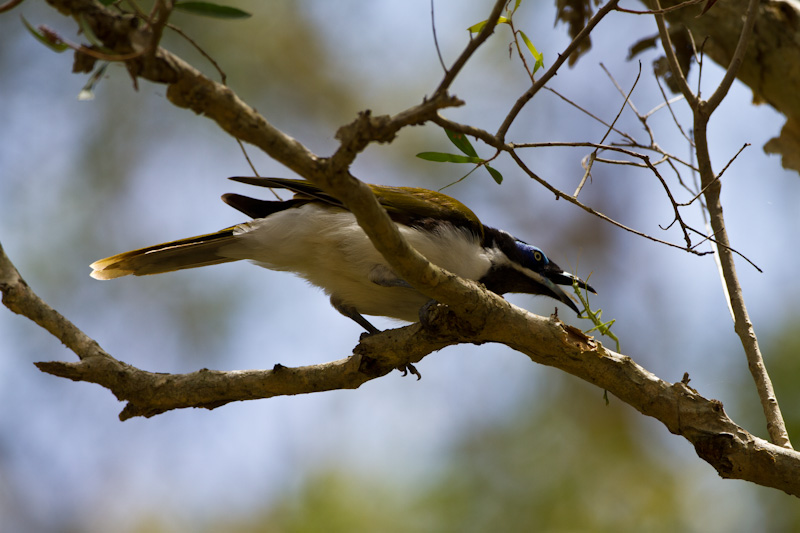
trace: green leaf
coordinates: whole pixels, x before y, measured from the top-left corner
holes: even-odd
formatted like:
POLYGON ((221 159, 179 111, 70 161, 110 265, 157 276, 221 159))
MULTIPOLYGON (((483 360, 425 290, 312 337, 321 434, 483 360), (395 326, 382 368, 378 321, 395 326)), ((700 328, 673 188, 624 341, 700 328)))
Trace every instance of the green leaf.
POLYGON ((93 45, 103 50, 107 50, 100 41, 95 34, 83 15, 81 13, 77 18, 79 26, 81 31, 89 42, 93 45))
POLYGON ((543 67, 543 56, 536 48, 530 40, 525 33, 520 30, 519 33, 535 60, 533 71, 535 73, 538 69, 543 67))
POLYGON ((235 19, 248 18, 252 16, 251 14, 242 10, 233 7, 220 5, 208 2, 194 1, 187 1, 185 2, 177 2, 173 5, 175 9, 196 15, 225 19, 235 19))
MULTIPOLYGON (((487 23, 487 19, 471 26, 467 28, 470 33, 479 33, 487 23)), ((504 23, 508 23, 509 19, 501 16, 498 20, 498 24, 504 23)))
POLYGON ((462 155, 437 152, 423 152, 416 154, 416 157, 429 161, 438 162, 465 163, 469 163, 478 164, 484 161, 478 157, 466 156, 462 155))
POLYGON ((115 2, 117 0, 98 0, 102 5, 107 6, 115 2))
POLYGON ((51 38, 32 27, 25 18, 21 15, 22 22, 30 33, 39 41, 52 50, 58 53, 62 53, 70 48, 65 44, 60 42, 56 42, 51 38))
POLYGON ((447 136, 452 143, 454 145, 462 152, 467 155, 473 157, 478 157, 477 153, 467 137, 464 134, 445 129, 447 136))
POLYGON ((501 173, 492 167, 491 167, 487 164, 485 167, 492 177, 497 184, 501 184, 503 180, 503 177, 501 173))
POLYGON ((471 26, 467 28, 470 33, 479 33, 485 25, 487 21, 485 20, 471 26))

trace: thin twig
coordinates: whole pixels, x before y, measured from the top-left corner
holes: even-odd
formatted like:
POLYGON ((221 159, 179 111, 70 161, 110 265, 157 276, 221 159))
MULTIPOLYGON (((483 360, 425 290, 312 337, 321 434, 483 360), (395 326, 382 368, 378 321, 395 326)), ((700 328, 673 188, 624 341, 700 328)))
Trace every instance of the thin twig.
POLYGON ((626 94, 613 76, 602 63, 600 65, 617 89, 624 98, 623 106, 618 115, 619 116, 624 108, 625 104, 627 104, 643 126, 649 137, 651 146, 655 146, 655 136, 647 121, 647 116, 641 114, 636 107, 630 97, 641 76, 642 68, 641 60, 637 63, 639 67, 636 79, 633 84, 629 92, 626 94))
MULTIPOLYGON (((626 146, 655 152, 662 156, 676 161, 690 169, 696 170, 695 166, 672 154, 666 152, 659 146, 655 144, 649 145, 644 145, 640 143, 628 133, 613 127, 613 131, 628 141, 628 144, 624 144, 612 143, 612 146, 626 146)), ((543 88, 551 92, 569 104, 599 123, 608 128, 610 124, 581 106, 550 87, 543 88)), ((594 146, 590 143, 586 144, 576 143, 509 143, 510 146, 523 147, 535 147, 556 145, 559 146, 594 146)), ((648 118, 652 112, 646 115, 648 118)))
POLYGON ((457 59, 449 70, 445 69, 445 75, 433 95, 433 98, 446 92, 469 59, 481 45, 493 32, 502 10, 508 0, 496 0, 491 12, 484 26, 475 38, 472 38, 467 46, 457 59))
POLYGON ((713 180, 707 184, 689 201, 685 203, 677 204, 680 206, 687 206, 691 204, 696 201, 699 197, 703 195, 709 187, 713 185, 719 181, 725 172, 733 162, 741 153, 744 149, 750 146, 750 143, 745 143, 729 161, 719 174, 717 174, 713 180))
MULTIPOLYGON (((235 139, 241 150, 253 173, 257 177, 261 177, 257 170, 255 166, 251 160, 248 154, 243 142, 239 138, 235 138, 235 139)), ((280 196, 272 187, 268 187, 277 200, 283 200, 280 196)))
POLYGON ((668 107, 673 103, 683 100, 683 95, 678 95, 670 99, 665 99, 665 101, 655 106, 649 111, 642 116, 649 118, 657 112, 666 107, 668 107))
POLYGON ((665 104, 674 122, 681 134, 690 144, 693 148, 693 142, 691 138, 687 135, 680 123, 673 109, 672 108, 671 103, 679 98, 684 100, 685 96, 681 95, 672 100, 668 99, 668 98, 660 79, 656 74, 655 79, 658 86, 665 104))
MULTIPOLYGON (((665 22, 664 15, 657 13, 655 17, 663 48, 674 79, 677 84, 680 91, 686 99, 687 102, 694 111, 698 103, 698 98, 691 90, 681 69, 673 47, 670 35, 665 22)), ((655 0, 657 11, 661 11, 660 0, 655 0)))
POLYGON ((703 240, 696 244, 695 248, 706 241, 713 243, 716 246, 722 246, 732 253, 737 255, 746 261, 761 274, 764 271, 755 263, 746 256, 728 245, 721 243, 718 239, 687 225, 687 229, 699 235, 704 237, 703 240))
POLYGON ((178 34, 193 46, 204 58, 210 62, 220 75, 220 80, 223 85, 227 85, 227 78, 226 74, 214 58, 209 54, 194 40, 187 34, 178 27, 172 24, 168 24, 167 27, 178 34))
MULTIPOLYGON (((519 43, 519 35, 520 31, 515 28, 512 16, 508 18, 508 24, 512 32, 513 39, 513 43, 508 47, 515 46, 517 50, 517 53, 526 72, 532 83, 535 83, 534 72, 528 65, 525 55, 519 43)), ((509 47, 509 54, 511 55, 511 50, 509 47)))
POLYGON ((621 7, 617 7, 616 10, 623 13, 638 15, 655 15, 659 14, 661 15, 673 12, 686 7, 700 3, 708 0, 687 0, 674 6, 671 6, 667 8, 652 10, 635 10, 621 7))
POLYGON ((150 14, 147 20, 151 33, 151 37, 147 49, 151 58, 155 56, 160 43, 163 31, 168 22, 171 13, 173 9, 173 2, 170 0, 157 0, 154 4, 150 14))
POLYGON ((723 78, 712 95, 707 101, 705 108, 705 112, 709 115, 716 109, 725 97, 736 78, 739 70, 745 59, 745 55, 754 26, 760 2, 753 0, 749 1, 742 30, 734 53, 723 78))
MULTIPOLYGON (((626 106, 629 105, 635 114, 640 116, 634 105, 630 100, 631 95, 639 81, 641 74, 641 62, 639 62, 639 70, 637 76, 628 93, 623 93, 624 99, 620 108, 614 119, 607 128, 605 134, 599 142, 601 144, 607 139, 620 117, 626 106)), ((575 191, 573 195, 576 199, 591 174, 591 170, 593 162, 596 158, 598 149, 595 149, 585 167, 586 171, 582 177, 581 181, 575 191)), ((602 63, 600 65, 609 76, 618 89, 621 89, 602 63)), ((653 139, 652 132, 650 132, 651 140, 651 144, 653 144, 653 139)), ((645 121, 646 130, 650 130, 645 121)))
POLYGON ((431 21, 432 33, 435 47, 441 66, 446 75, 448 71, 445 64, 438 41, 436 29, 434 10, 434 0, 430 0, 431 12, 431 21))
MULTIPOLYGON (((166 27, 178 34, 191 45, 205 58, 210 62, 220 75, 222 85, 227 85, 227 76, 218 63, 214 60, 212 56, 205 51, 198 43, 182 30, 179 27, 167 22, 166 27)), ((142 11, 137 2, 128 0, 127 3, 134 12, 144 21, 148 21, 148 15, 142 11)))
POLYGON ((10 0, 4 4, 0 5, 0 13, 3 13, 9 11, 15 7, 22 3, 23 0, 10 0))
MULTIPOLYGON (((604 126, 611 127, 610 124, 603 120, 575 102, 571 100, 554 89, 547 86, 543 88, 553 93, 567 103, 585 114, 604 126)), ((627 139, 632 143, 636 143, 635 139, 625 132, 612 127, 613 131, 622 137, 627 139)))
MULTIPOLYGON (((650 240, 689 252, 696 255, 705 255, 712 252, 699 252, 692 247, 685 247, 653 237, 643 232, 633 229, 582 203, 574 197, 554 187, 529 169, 515 152, 516 148, 547 146, 564 146, 568 147, 587 146, 595 148, 600 147, 604 149, 613 150, 642 159, 648 168, 653 168, 647 157, 642 154, 613 145, 598 145, 594 143, 579 142, 573 143, 500 143, 496 137, 482 129, 464 125, 455 122, 438 115, 431 120, 435 123, 446 129, 475 137, 496 148, 507 152, 528 175, 555 194, 558 198, 562 198, 588 212, 620 228, 650 240)), ((671 198, 671 194, 667 188, 667 193, 671 198)), ((666 187, 665 182, 661 180, 662 184, 666 187)))
POLYGON ((64 39, 53 30, 41 24, 38 29, 49 42, 56 45, 62 44, 77 52, 79 52, 97 59, 114 62, 119 62, 126 61, 140 57, 147 52, 147 48, 130 53, 122 54, 108 54, 86 46, 73 43, 64 39))
POLYGON ((651 236, 635 229, 629 227, 582 203, 574 197, 569 195, 558 189, 529 169, 513 149, 509 153, 514 160, 523 171, 554 194, 558 198, 562 198, 587 212, 624 230, 649 240, 685 251, 697 255, 706 255, 711 252, 700 252, 660 239, 651 236))
POLYGON ((557 58, 551 66, 514 104, 496 133, 496 136, 499 140, 504 141, 509 128, 523 108, 533 97, 558 71, 562 65, 583 40, 588 37, 594 28, 606 15, 612 11, 617 4, 619 0, 610 0, 607 4, 600 8, 596 14, 589 20, 585 26, 557 58))

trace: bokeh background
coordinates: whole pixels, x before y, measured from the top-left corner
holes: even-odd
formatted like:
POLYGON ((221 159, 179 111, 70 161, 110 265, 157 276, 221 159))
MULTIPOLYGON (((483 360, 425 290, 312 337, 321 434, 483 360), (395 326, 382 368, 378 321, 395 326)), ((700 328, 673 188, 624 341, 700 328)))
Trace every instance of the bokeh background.
MULTIPOLYGON (((501 346, 457 346, 429 356, 420 364, 421 382, 393 373, 360 389, 227 405, 214 411, 186 410, 122 422, 116 418, 123 405, 101 387, 40 374, 32 362, 75 359, 60 343, 30 322, 3 309, 0 313, 0 516, 3 531, 521 531, 526 530, 785 531, 800 518, 797 499, 746 482, 722 480, 684 441, 612 397, 607 407, 599 390, 501 346)), ((71 74, 71 54, 55 54, 26 33, 18 15, 76 41, 76 25, 40 2, 28 2, 0 19, 0 242, 33 289, 119 359, 154 372, 189 372, 204 367, 226 370, 312 364, 347 356, 360 334, 359 327, 334 312, 320 291, 291 276, 237 263, 155 277, 99 282, 88 277, 88 263, 114 253, 241 223, 242 217, 217 199, 224 192, 263 194, 224 178, 251 173, 237 143, 205 119, 167 103, 164 87, 141 81, 136 92, 122 66, 111 65, 89 102, 76 98, 88 76, 71 74)), ((560 265, 590 279, 600 294, 593 299, 622 341, 622 351, 665 380, 678 381, 686 371, 701 394, 721 400, 734 420, 762 437, 766 429, 711 256, 698 257, 627 234, 554 197, 502 158, 494 164, 506 177, 500 187, 482 170, 448 189, 484 220, 543 248, 560 265)), ((230 86, 278 127, 324 156, 336 149, 335 130, 367 108, 376 113, 397 113, 431 93, 443 74, 433 44, 429 1, 239 1, 254 17, 244 21, 220 21, 176 14, 172 21, 191 35, 226 70, 230 86)), ((747 301, 794 440, 800 420, 798 315, 800 280, 796 272, 800 179, 759 148, 779 130, 783 118, 767 106, 752 106, 750 92, 738 82, 710 124, 714 165, 720 170, 744 143, 751 144, 723 176, 723 201, 733 246, 765 271, 737 262, 747 301)), ((656 32, 652 18, 612 13, 593 34, 593 49, 574 68, 563 68, 549 85, 605 120, 614 119, 623 99, 599 65, 604 65, 626 91, 643 70, 632 100, 643 113, 662 102, 652 74, 653 50, 628 62, 629 45, 656 32)), ((468 104, 445 115, 493 131, 528 84, 518 59, 508 53, 509 29, 501 27, 458 79, 452 91, 468 104)), ((673 242, 682 242, 677 230, 660 230, 672 220, 666 196, 652 174, 627 167, 597 166, 580 199, 624 223, 673 242)), ((354 175, 373 183, 441 188, 463 176, 465 167, 420 161, 418 151, 453 151, 441 130, 427 126, 405 129, 391 146, 371 146, 354 164, 354 175)), ((544 91, 520 115, 508 138, 516 142, 600 141, 606 128, 544 91)), ((487 17, 490 1, 438 0, 435 5, 437 38, 448 65, 468 41, 467 27, 487 17)), ((569 41, 547 2, 526 2, 515 19, 550 63, 569 41)), ((580 179, 585 148, 527 151, 528 165, 559 188, 572 192, 580 179)), ((691 151, 664 110, 650 118, 660 144, 687 160, 691 151)), ((168 31, 163 44, 212 76, 215 70, 186 41, 168 31)), ((292 176, 286 169, 250 148, 260 175, 292 176)), ((512 301, 542 315, 552 313, 553 301, 515 296, 512 301)), ((618 127, 646 141, 635 115, 626 110, 618 127)), ((721 70, 707 63, 702 77, 707 95, 721 70)), ((683 208, 688 221, 702 229, 700 209, 683 208)), ((663 172, 674 191, 687 201, 672 172, 663 172)), ((578 328, 590 326, 562 312, 561 317, 578 328)), ((675 109, 688 130, 685 103, 675 109)))

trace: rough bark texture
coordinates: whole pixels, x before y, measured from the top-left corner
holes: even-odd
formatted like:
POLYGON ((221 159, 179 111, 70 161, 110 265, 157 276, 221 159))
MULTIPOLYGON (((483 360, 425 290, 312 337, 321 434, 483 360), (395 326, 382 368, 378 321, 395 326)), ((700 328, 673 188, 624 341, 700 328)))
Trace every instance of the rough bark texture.
POLYGON ((40 369, 57 376, 100 384, 127 404, 119 417, 124 420, 136 416, 150 417, 173 409, 192 407, 212 409, 231 402, 340 389, 354 389, 403 365, 418 362, 430 353, 448 346, 464 342, 476 343, 499 342, 527 355, 532 361, 560 369, 604 389, 641 412, 662 422, 670 432, 682 436, 692 443, 700 457, 713 466, 722 477, 747 480, 800 497, 800 453, 777 446, 752 435, 734 423, 726 414, 720 401, 706 399, 684 382, 672 383, 662 380, 636 363, 631 358, 606 349, 600 342, 561 322, 554 316, 547 318, 531 314, 481 287, 473 286, 467 305, 458 311, 440 304, 429 307, 422 322, 364 338, 349 357, 324 364, 293 368, 277 365, 273 369, 222 372, 204 369, 188 374, 162 374, 144 371, 115 359, 63 317, 48 308, 24 282, 0 247, 0 287, 5 305, 13 311, 30 318, 53 333, 79 356, 79 362, 56 362, 36 363, 40 369), (471 315, 472 321, 463 320, 464 315, 471 315))
MULTIPOLYGON (((39 368, 54 375, 101 384, 128 404, 120 417, 151 416, 176 408, 193 407, 214 408, 233 401, 356 387, 405 364, 417 362, 430 353, 455 343, 501 342, 527 355, 532 361, 560 369, 601 387, 646 415, 660 420, 670 432, 681 435, 693 444, 698 454, 724 477, 744 479, 800 496, 800 453, 774 445, 753 436, 729 419, 719 402, 703 398, 684 381, 672 384, 658 378, 626 356, 607 350, 598 342, 554 317, 540 317, 516 307, 477 284, 457 278, 430 264, 408 247, 368 189, 347 173, 350 162, 369 142, 387 142, 404 126, 434 119, 439 108, 460 104, 443 90, 421 104, 393 117, 373 117, 366 112, 339 132, 340 148, 331 158, 319 158, 295 140, 276 129, 225 86, 215 83, 169 52, 158 49, 126 62, 132 75, 167 84, 169 101, 216 121, 227 132, 258 147, 303 176, 336 193, 354 213, 373 241, 405 280, 442 303, 426 307, 421 323, 365 337, 348 358, 320 365, 297 368, 278 366, 270 370, 223 372, 204 370, 179 376, 142 371, 115 359, 65 318, 43 303, 24 281, 0 248, 0 288, 5 306, 47 329, 78 355, 80 361, 39 363, 39 368)), ((64 14, 81 15, 105 45, 121 55, 137 50, 132 44, 147 38, 130 17, 118 15, 89 0, 47 0, 64 14)), ((505 1, 498 1, 489 19, 496 20, 505 1)), ((76 65, 86 65, 86 54, 77 53, 76 65)), ((491 34, 491 21, 476 41, 491 34)))

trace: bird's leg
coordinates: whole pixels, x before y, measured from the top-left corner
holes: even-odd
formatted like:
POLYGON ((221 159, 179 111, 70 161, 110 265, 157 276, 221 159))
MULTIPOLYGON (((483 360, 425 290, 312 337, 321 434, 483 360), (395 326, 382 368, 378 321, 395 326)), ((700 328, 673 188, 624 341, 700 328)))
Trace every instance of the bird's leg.
POLYGON ((421 379, 421 374, 412 363, 406 363, 395 368, 403 373, 402 376, 405 377, 410 373, 417 377, 417 381, 421 379))
POLYGON ((353 307, 345 304, 333 295, 330 300, 332 306, 343 315, 351 319, 361 326, 367 331, 369 335, 380 333, 380 331, 368 321, 353 307))
MULTIPOLYGON (((332 296, 330 300, 333 307, 343 315, 351 319, 363 327, 364 327, 367 333, 362 334, 362 339, 364 335, 373 335, 381 332, 361 315, 354 307, 345 304, 338 299, 332 296)), ((421 374, 412 363, 407 363, 396 368, 403 373, 403 377, 410 373, 418 378, 417 380, 421 379, 421 374)))

